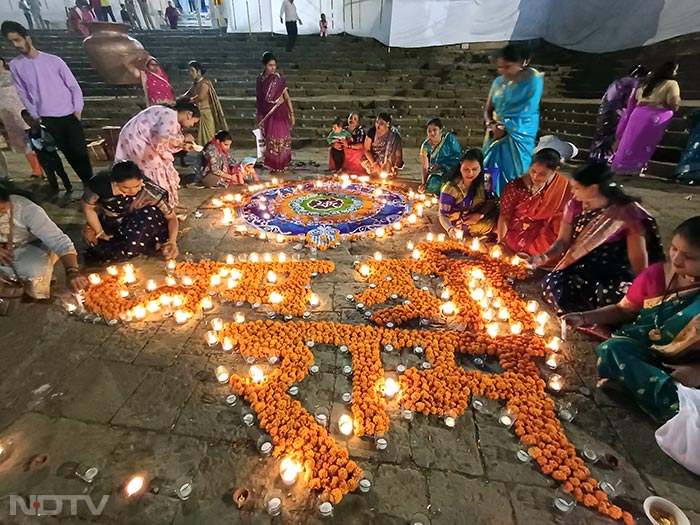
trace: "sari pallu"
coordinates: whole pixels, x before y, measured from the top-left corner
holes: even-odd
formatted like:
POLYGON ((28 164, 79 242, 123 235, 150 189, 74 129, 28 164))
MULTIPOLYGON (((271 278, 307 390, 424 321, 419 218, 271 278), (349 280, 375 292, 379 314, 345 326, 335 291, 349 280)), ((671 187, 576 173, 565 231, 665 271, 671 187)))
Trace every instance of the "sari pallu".
POLYGON ((657 108, 646 105, 637 105, 635 97, 631 97, 626 113, 621 120, 617 130, 617 135, 619 143, 612 162, 612 170, 619 174, 639 174, 647 165, 664 134, 674 114, 673 110, 666 108, 657 108))
POLYGON ((587 211, 576 216, 573 225, 573 241, 571 246, 551 273, 546 275, 542 284, 544 300, 560 313, 592 310, 606 305, 619 303, 634 277, 628 255, 625 231, 632 225, 637 224, 645 233, 649 264, 663 260, 663 250, 655 220, 639 204, 631 203, 624 205, 614 205, 607 208, 587 211))
POLYGON ((286 82, 282 75, 276 73, 267 77, 262 74, 258 77, 256 87, 256 106, 257 110, 256 121, 259 123, 264 120, 261 127, 265 137, 266 148, 264 160, 264 164, 273 171, 281 171, 287 168, 291 162, 292 155, 291 142, 291 127, 288 107, 284 103, 283 95, 287 89, 286 82))
POLYGON ((505 81, 502 76, 495 79, 490 90, 490 95, 494 108, 494 120, 504 125, 506 133, 503 137, 496 139, 486 136, 483 147, 485 167, 500 169, 500 175, 494 182, 494 191, 499 197, 508 182, 523 174, 529 169, 539 125, 539 106, 543 89, 544 74, 530 67, 530 77, 517 83, 505 81))
POLYGON ((623 384, 643 410, 659 421, 666 421, 678 412, 678 397, 676 384, 670 374, 672 370, 666 365, 669 361, 665 354, 669 348, 674 354, 696 347, 700 341, 700 293, 697 289, 664 302, 659 297, 646 302, 637 319, 614 333, 612 338, 600 344, 596 350, 598 357, 598 373, 601 378, 617 381, 623 384), (653 340, 649 335, 658 328, 660 332, 660 341, 653 340))
POLYGON ((424 141, 421 147, 420 156, 424 156, 428 158, 429 169, 428 176, 425 187, 425 192, 430 194, 439 195, 441 187, 444 182, 444 174, 449 172, 454 166, 458 164, 462 150, 460 144, 452 132, 443 133, 441 140, 435 148, 431 146, 428 140, 424 141))
POLYGON ((608 86, 598 110, 596 129, 590 152, 590 159, 598 161, 610 162, 614 154, 613 148, 616 138, 616 131, 622 115, 626 111, 630 98, 634 93, 640 81, 636 78, 627 76, 616 80, 608 86))
POLYGON ((523 252, 533 255, 545 252, 557 239, 562 219, 564 206, 570 200, 571 196, 568 180, 562 175, 557 173, 544 189, 533 195, 527 187, 522 177, 511 182, 505 187, 500 200, 500 212, 507 225, 507 231, 503 241, 512 250, 516 252, 523 252))

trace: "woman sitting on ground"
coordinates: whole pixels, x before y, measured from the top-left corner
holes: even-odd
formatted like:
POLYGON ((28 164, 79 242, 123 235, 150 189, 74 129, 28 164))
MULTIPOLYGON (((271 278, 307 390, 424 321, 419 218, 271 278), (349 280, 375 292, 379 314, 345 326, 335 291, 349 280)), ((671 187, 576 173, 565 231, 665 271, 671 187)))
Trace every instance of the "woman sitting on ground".
POLYGON ((18 276, 24 281, 24 290, 27 295, 35 299, 49 299, 54 266, 57 259, 61 260, 66 273, 66 285, 71 292, 76 293, 87 287, 87 281, 79 270, 76 250, 70 238, 51 220, 43 209, 24 196, 14 193, 6 185, 0 184, 0 276, 4 275, 11 278, 18 276))
POLYGON ((571 327, 603 323, 618 325, 624 324, 611 338, 598 346, 598 373, 601 379, 600 386, 608 381, 620 381, 643 409, 658 420, 665 421, 679 412, 676 381, 690 387, 700 387, 700 370, 696 353, 694 357, 687 352, 698 340, 696 327, 700 324, 700 215, 684 221, 674 231, 669 254, 670 262, 651 265, 636 278, 620 303, 590 311, 571 313, 563 317, 571 327))
POLYGON ((345 143, 345 157, 342 169, 343 172, 348 174, 365 175, 366 171, 362 164, 364 157, 364 147, 366 136, 366 132, 364 128, 360 123, 360 118, 358 113, 354 112, 349 114, 346 130, 352 135, 345 143))
POLYGON ((623 297, 626 286, 651 263, 664 259, 655 220, 638 204, 639 200, 626 194, 613 180, 614 174, 605 163, 589 163, 576 170, 571 181, 571 190, 574 198, 566 205, 558 238, 546 252, 529 257, 523 253, 533 266, 543 266, 549 261, 561 259, 552 272, 546 275, 543 281, 543 298, 559 312, 572 312, 593 309, 618 302, 623 297))
POLYGON ((544 148, 534 154, 529 171, 524 175, 508 183, 502 193, 500 201, 500 214, 498 222, 498 233, 499 241, 505 244, 510 250, 534 255, 546 251, 557 239, 565 206, 571 198, 571 194, 568 179, 558 172, 562 160, 558 151, 551 148, 544 148))
POLYGON ((376 117, 375 126, 367 132, 364 148, 365 152, 365 160, 362 162, 367 174, 380 176, 382 173, 386 176, 393 177, 397 174, 399 169, 402 169, 404 164, 403 159, 402 139, 398 130, 392 126, 392 117, 387 113, 381 113, 376 117))
POLYGON ((420 156, 422 167, 422 186, 427 194, 438 195, 444 182, 443 178, 445 174, 450 172, 459 162, 462 149, 458 141, 452 132, 444 132, 441 120, 434 116, 426 124, 427 139, 422 143, 420 150, 420 156))
POLYGON ((447 176, 448 180, 441 189, 439 200, 439 220, 441 224, 451 238, 457 238, 460 230, 464 236, 483 237, 489 234, 495 229, 498 219, 498 201, 491 189, 492 183, 490 174, 483 169, 483 155, 480 149, 475 148, 465 151, 458 163, 447 176))
POLYGON ((178 220, 176 214, 168 203, 166 191, 144 177, 143 173, 134 162, 128 160, 115 163, 110 170, 96 175, 90 180, 82 198, 82 209, 87 222, 84 239, 90 247, 85 258, 95 262, 116 262, 126 260, 139 255, 149 255, 161 250, 165 259, 175 259, 178 254, 177 240, 178 230, 178 220))
POLYGON ((235 161, 231 155, 232 136, 229 131, 220 130, 208 144, 203 148, 201 169, 197 170, 197 181, 207 188, 211 188, 219 186, 224 187, 244 184, 246 177, 252 177, 257 183, 258 179, 254 169, 254 163, 243 166, 235 161))

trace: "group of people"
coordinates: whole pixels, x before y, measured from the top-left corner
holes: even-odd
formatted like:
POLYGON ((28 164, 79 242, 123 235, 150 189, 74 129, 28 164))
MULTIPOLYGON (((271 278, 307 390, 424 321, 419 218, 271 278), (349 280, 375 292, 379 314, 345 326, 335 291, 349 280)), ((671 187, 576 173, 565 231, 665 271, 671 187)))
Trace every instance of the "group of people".
MULTIPOLYGON (((85 38, 91 34, 91 29, 89 23, 97 21, 106 22, 117 22, 110 0, 76 0, 74 5, 66 10, 67 19, 66 26, 69 31, 81 33, 85 38)), ((158 28, 152 16, 149 0, 138 0, 138 10, 135 0, 124 0, 124 4, 120 4, 120 18, 122 23, 135 26, 139 29, 149 29, 154 30, 158 28)), ((157 11, 171 29, 177 29, 178 22, 181 11, 169 0, 165 12, 157 11)))

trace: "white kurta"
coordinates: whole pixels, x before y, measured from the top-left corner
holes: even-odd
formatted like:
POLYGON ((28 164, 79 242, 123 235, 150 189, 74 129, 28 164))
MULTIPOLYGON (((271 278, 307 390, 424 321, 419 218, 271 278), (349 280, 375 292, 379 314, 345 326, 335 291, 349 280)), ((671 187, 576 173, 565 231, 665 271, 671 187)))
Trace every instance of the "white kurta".
MULTIPOLYGON (((12 240, 14 260, 14 267, 20 277, 25 280, 25 293, 36 299, 50 298, 50 288, 54 265, 57 259, 71 253, 77 253, 71 239, 49 218, 44 209, 26 198, 18 195, 11 195, 13 226, 12 240)), ((13 276, 12 268, 0 265, 0 271, 13 276)), ((9 214, 5 214, 0 220, 9 219, 9 214)), ((0 241, 7 242, 3 237, 0 241)))

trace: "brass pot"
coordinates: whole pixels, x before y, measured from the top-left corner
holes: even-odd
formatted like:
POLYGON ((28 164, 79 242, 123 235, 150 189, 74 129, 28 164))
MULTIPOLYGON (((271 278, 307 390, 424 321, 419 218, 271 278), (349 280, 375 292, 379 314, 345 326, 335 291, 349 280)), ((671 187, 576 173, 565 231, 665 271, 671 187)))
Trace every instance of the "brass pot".
POLYGON ((96 22, 90 22, 86 24, 92 33, 83 42, 84 49, 89 60, 104 81, 109 84, 121 85, 136 84, 141 82, 136 65, 145 59, 148 55, 141 43, 128 35, 129 25, 120 23, 96 22))

